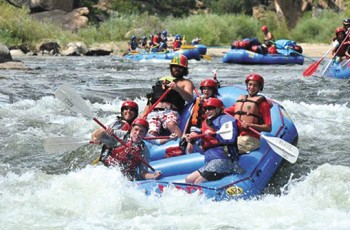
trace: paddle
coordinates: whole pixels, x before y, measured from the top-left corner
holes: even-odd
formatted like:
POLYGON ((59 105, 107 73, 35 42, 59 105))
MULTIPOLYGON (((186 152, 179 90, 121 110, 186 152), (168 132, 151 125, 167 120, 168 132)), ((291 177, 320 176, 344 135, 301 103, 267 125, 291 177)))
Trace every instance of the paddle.
POLYGON ((207 55, 201 55, 201 58, 205 59, 203 60, 211 61, 212 60, 211 56, 207 55))
POLYGON ((291 163, 295 163, 298 157, 299 153, 299 152, 298 148, 291 144, 278 137, 274 137, 266 136, 262 134, 256 130, 250 127, 248 128, 262 138, 265 139, 272 149, 275 152, 291 163))
MULTIPOLYGON (((276 153, 291 163, 295 163, 298 157, 299 153, 299 152, 298 148, 280 138, 276 137, 269 137, 262 134, 256 130, 250 127, 248 128, 262 138, 265 139, 274 152, 276 153)), ((224 113, 228 115, 232 117, 232 115, 226 112, 224 113)), ((238 120, 236 121, 240 122, 242 121, 238 120)))
POLYGON ((62 153, 75 150, 80 147, 89 144, 102 144, 98 141, 96 142, 89 140, 82 140, 78 138, 72 137, 50 137, 46 139, 45 138, 43 145, 46 152, 51 153, 62 153))
MULTIPOLYGON (((55 94, 56 98, 57 98, 67 106, 71 110, 84 115, 85 116, 93 120, 98 124, 104 129, 107 130, 106 126, 101 123, 97 118, 95 118, 92 112, 88 106, 85 102, 69 85, 65 84, 59 87, 55 94)), ((151 166, 149 164, 145 159, 140 156, 139 159, 143 163, 149 168, 153 171, 155 172, 155 169, 151 166)), ((113 133, 112 136, 121 144, 125 146, 126 145, 118 136, 113 133)))
POLYGON ((181 45, 180 49, 196 49, 196 47, 192 45, 188 45, 184 44, 182 45, 181 45))
POLYGON ((304 70, 303 75, 304 77, 308 77, 313 75, 314 73, 318 68, 320 64, 328 54, 333 48, 332 46, 318 61, 311 64, 308 68, 304 70))
MULTIPOLYGON (((228 140, 232 138, 233 136, 233 124, 230 120, 229 122, 224 123, 219 130, 214 133, 219 134, 223 139, 228 140)), ((202 134, 198 135, 194 138, 199 138, 210 134, 202 134)))

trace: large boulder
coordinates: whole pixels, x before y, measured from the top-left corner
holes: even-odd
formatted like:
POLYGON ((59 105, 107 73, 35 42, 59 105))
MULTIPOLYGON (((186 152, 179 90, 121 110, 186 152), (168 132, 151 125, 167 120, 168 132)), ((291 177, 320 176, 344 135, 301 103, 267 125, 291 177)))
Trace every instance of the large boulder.
POLYGON ((6 46, 1 43, 0 44, 0 63, 4 63, 6 62, 13 61, 12 57, 10 53, 10 50, 6 47, 8 46, 6 46))
POLYGON ((50 11, 55 9, 62 10, 66 12, 69 12, 73 10, 75 0, 6 0, 11 4, 16 6, 21 7, 25 6, 30 8, 32 13, 33 12, 50 11))
POLYGON ((48 21, 54 24, 58 25, 62 28, 67 30, 74 31, 80 28, 85 27, 86 27, 88 23, 88 19, 87 16, 89 13, 89 11, 87 7, 81 7, 83 8, 78 8, 68 13, 62 10, 56 10, 41 12, 39 13, 31 14, 32 17, 41 22, 46 22, 48 21))

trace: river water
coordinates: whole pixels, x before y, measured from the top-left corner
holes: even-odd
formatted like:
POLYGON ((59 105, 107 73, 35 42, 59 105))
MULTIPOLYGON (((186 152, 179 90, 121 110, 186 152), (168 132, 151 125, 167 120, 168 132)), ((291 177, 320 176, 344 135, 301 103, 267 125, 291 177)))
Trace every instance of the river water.
POLYGON ((144 96, 158 77, 169 74, 168 63, 160 62, 132 62, 110 57, 19 57, 32 71, 0 70, 0 229, 174 229, 350 229, 350 152, 347 145, 350 138, 350 107, 349 80, 329 79, 313 77, 303 77, 302 72, 312 63, 308 60, 304 65, 262 66, 223 64, 218 57, 209 62, 190 62, 190 79, 198 86, 201 80, 212 77, 214 68, 218 70, 218 77, 222 86, 243 83, 246 75, 256 71, 265 77, 264 94, 282 103, 298 128, 300 156, 295 164, 285 163, 262 196, 251 200, 213 202, 195 194, 189 195, 177 190, 167 190, 162 197, 145 195, 130 185, 117 169, 108 169, 103 166, 91 166, 91 162, 99 155, 99 147, 94 145, 83 146, 74 151, 53 154, 45 152, 43 142, 46 138, 59 136, 76 137, 88 140, 92 131, 99 127, 96 123, 66 109, 53 94, 62 83, 70 83, 76 92, 81 95, 102 122, 107 122, 117 113, 124 98, 134 98, 143 109, 146 101, 144 96))

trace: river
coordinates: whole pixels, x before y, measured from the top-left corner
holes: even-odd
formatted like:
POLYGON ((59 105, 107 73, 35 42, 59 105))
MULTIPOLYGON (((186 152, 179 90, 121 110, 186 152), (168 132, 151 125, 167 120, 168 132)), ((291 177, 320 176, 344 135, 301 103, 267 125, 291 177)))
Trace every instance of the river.
POLYGON ((86 145, 74 151, 53 154, 45 152, 43 142, 46 138, 58 136, 89 138, 92 131, 99 127, 96 123, 66 109, 54 95, 58 87, 65 83, 71 84, 75 91, 83 97, 102 122, 106 122, 114 116, 125 98, 135 99, 143 110, 146 101, 144 96, 159 76, 169 75, 168 62, 132 62, 109 56, 105 57, 19 57, 31 70, 24 71, 10 70, 0 70, 0 225, 2 229, 171 229, 350 229, 350 152, 347 144, 350 137, 350 96, 349 92, 350 80, 345 80, 314 77, 303 77, 302 73, 311 63, 308 59, 304 65, 271 66, 223 64, 218 56, 210 62, 191 61, 189 78, 198 86, 201 80, 212 77, 214 68, 218 70, 218 78, 223 86, 234 84, 243 84, 246 75, 252 72, 259 72, 265 79, 264 95, 282 103, 298 129, 300 156, 295 164, 285 163, 262 195, 256 199, 235 201, 213 202, 195 194, 189 195, 181 191, 173 190, 164 193, 162 197, 146 195, 130 185, 117 169, 109 169, 103 166, 91 166, 91 162, 99 155, 99 147, 95 145, 86 145))

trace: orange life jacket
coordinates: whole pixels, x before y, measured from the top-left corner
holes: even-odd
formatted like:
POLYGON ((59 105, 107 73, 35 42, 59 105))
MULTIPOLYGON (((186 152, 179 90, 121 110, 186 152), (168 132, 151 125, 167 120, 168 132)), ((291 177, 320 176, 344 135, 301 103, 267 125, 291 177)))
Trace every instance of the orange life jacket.
POLYGON ((202 101, 200 97, 197 97, 194 105, 193 108, 191 119, 191 124, 192 126, 196 126, 200 127, 202 123, 205 119, 205 114, 202 107, 202 101))
POLYGON ((248 96, 249 95, 241 95, 238 99, 235 105, 235 111, 234 116, 237 120, 244 121, 255 124, 263 124, 263 120, 259 111, 259 104, 262 100, 266 100, 264 96, 261 96, 257 95, 247 100, 248 96))

